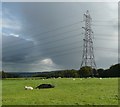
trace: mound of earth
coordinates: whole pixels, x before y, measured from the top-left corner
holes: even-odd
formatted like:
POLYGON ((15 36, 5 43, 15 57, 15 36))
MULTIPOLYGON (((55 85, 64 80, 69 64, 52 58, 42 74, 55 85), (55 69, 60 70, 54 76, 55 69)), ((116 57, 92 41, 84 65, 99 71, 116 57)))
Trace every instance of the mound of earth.
POLYGON ((50 88, 54 88, 55 86, 51 84, 41 84, 37 86, 36 89, 38 88, 39 89, 50 88))

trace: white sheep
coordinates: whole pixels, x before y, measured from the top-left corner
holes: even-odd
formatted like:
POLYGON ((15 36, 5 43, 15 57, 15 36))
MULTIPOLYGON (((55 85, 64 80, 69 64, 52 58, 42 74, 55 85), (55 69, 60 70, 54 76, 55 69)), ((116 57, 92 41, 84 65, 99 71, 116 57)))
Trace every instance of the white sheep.
POLYGON ((25 86, 25 88, 24 86, 25 90, 33 90, 33 87, 29 86, 25 86))

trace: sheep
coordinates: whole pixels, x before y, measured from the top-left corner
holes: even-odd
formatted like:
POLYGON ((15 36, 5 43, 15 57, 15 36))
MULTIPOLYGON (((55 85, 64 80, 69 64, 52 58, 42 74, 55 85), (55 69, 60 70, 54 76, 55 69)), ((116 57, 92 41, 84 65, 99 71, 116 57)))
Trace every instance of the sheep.
POLYGON ((25 88, 24 86, 25 90, 33 90, 33 87, 29 86, 25 86, 25 88))
POLYGON ((75 78, 72 79, 75 80, 75 78))

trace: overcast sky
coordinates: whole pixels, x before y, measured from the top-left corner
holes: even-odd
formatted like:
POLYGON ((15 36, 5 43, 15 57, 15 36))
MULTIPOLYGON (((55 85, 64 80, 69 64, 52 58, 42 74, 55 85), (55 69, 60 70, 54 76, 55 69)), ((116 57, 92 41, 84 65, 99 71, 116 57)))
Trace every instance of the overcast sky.
POLYGON ((47 3, 38 2, 16 3, 11 2, 7 3, 2 3, 2 20, 3 18, 2 25, 2 49, 3 55, 2 53, 3 70, 10 72, 10 71, 17 72, 22 72, 27 71, 31 72, 38 71, 36 72, 47 71, 65 69, 79 69, 81 64, 82 58, 84 31, 81 27, 85 24, 83 21, 83 15, 88 9, 92 18, 92 29, 94 33, 93 37, 94 49, 95 59, 97 68, 108 68, 112 65, 118 63, 118 31, 117 27, 118 23, 118 3, 94 3, 96 2, 90 3, 86 2, 86 3, 82 2, 76 3, 51 3, 47 2, 47 3))

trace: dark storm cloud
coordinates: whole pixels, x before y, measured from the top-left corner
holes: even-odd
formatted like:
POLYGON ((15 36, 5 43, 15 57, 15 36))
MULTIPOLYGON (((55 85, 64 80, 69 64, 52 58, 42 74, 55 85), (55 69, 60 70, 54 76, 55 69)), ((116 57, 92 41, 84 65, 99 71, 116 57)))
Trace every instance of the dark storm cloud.
POLYGON ((2 61, 5 62, 15 62, 24 61, 27 55, 30 54, 33 49, 34 47, 32 46, 34 46, 33 42, 29 41, 26 40, 18 37, 10 36, 2 36, 2 49, 3 47, 2 52, 2 61), (33 47, 33 48, 29 48, 29 47, 33 47))
MULTIPOLYGON (((93 15, 93 29, 95 33, 95 39, 97 37, 96 36, 100 36, 102 30, 102 34, 106 34, 107 35, 102 35, 103 37, 108 36, 107 38, 112 37, 111 39, 115 38, 113 33, 113 29, 116 24, 117 23, 112 20, 116 20, 113 15, 115 14, 116 17, 116 13, 110 12, 111 8, 109 7, 110 3, 39 3, 41 4, 36 3, 32 3, 30 4, 24 4, 23 7, 24 12, 24 16, 28 22, 28 25, 32 23, 32 26, 26 26, 26 29, 30 27, 34 29, 37 34, 32 32, 30 36, 39 44, 37 45, 41 45, 38 49, 40 48, 44 54, 42 55, 45 57, 50 57, 53 61, 59 65, 63 65, 66 68, 75 68, 79 69, 81 61, 82 52, 82 48, 83 40, 82 42, 83 35, 80 35, 80 33, 85 32, 80 28, 85 25, 84 24, 84 23, 78 21, 83 21, 83 14, 88 8, 90 11, 92 17, 93 15), (74 23, 77 22, 79 23, 78 24, 62 29, 58 29, 58 30, 46 33, 40 33, 43 32, 50 31, 50 30, 60 26, 69 24, 70 23, 74 23), (61 34, 61 32, 72 31, 73 29, 73 32, 69 32, 61 34), (61 39, 63 40, 60 39, 65 37, 67 37, 67 39, 61 39), (73 48, 75 48, 78 47, 74 52, 73 48), (64 51, 69 54, 64 54, 63 50, 64 51), (94 20, 98 20, 95 23, 94 20), (72 37, 68 37, 72 35, 74 36, 72 37), (31 11, 30 8, 33 7, 31 11), (60 40, 58 41, 56 43, 56 40, 60 40), (38 13, 37 9, 38 10, 40 11, 38 13), (35 17, 36 15, 37 13, 37 17, 35 17), (56 48, 52 47, 56 46, 56 48), (96 33, 97 31, 98 35, 96 33), (78 35, 78 36, 75 35, 79 34, 78 35), (102 10, 101 8, 102 5, 102 10), (106 25, 104 26, 101 25, 106 25), (35 27, 36 29, 33 28, 35 27), (79 29, 77 30, 74 29, 79 29)), ((106 46, 111 48, 112 47, 116 46, 117 45, 113 45, 114 41, 106 41, 97 39, 95 43, 97 44, 94 44, 98 46, 104 47, 106 46)), ((97 51, 95 57, 99 56, 98 54, 104 53, 98 50, 101 50, 97 48, 98 52, 97 51)), ((103 63, 107 63, 106 62, 103 58, 103 63)), ((107 52, 103 54, 106 54, 106 55, 103 56, 107 56, 107 52)), ((105 50, 100 49, 103 51, 105 50)))
MULTIPOLYGON (((115 63, 117 58, 113 56, 117 56, 117 44, 116 40, 117 34, 116 20, 117 16, 116 8, 117 4, 105 3, 62 3, 15 3, 8 4, 10 3, 3 4, 3 7, 7 8, 7 10, 14 11, 18 16, 18 9, 21 16, 17 21, 16 28, 18 27, 20 29, 11 30, 7 28, 12 26, 10 26, 11 20, 10 20, 5 24, 6 26, 3 33, 14 33, 19 36, 16 40, 15 37, 9 36, 6 40, 9 38, 13 39, 14 43, 10 44, 9 42, 2 43, 5 45, 9 45, 15 44, 13 48, 7 47, 9 48, 3 48, 4 55, 3 57, 3 61, 8 61, 16 65, 7 65, 7 69, 16 66, 20 67, 25 70, 32 70, 30 71, 42 70, 69 69, 79 69, 82 57, 84 31, 81 26, 84 26, 83 18, 83 14, 89 9, 91 16, 93 19, 92 27, 94 32, 95 59, 98 67, 104 66, 102 67, 106 67, 114 63, 115 63), (19 65, 14 63, 22 62, 26 64, 19 65), (110 59, 109 64, 106 60, 106 58, 110 59), (22 40, 18 42, 19 38, 23 38, 22 40), (16 10, 17 5, 20 6, 16 10), (17 49, 15 45, 19 45, 17 49), (9 54, 4 52, 9 51, 9 54), (36 65, 28 65, 27 64, 34 64, 36 65), (97 48, 102 47, 104 48, 97 48), (106 48, 112 48, 111 49, 106 48), (113 57, 113 59, 110 58, 113 57)), ((16 15, 11 13, 12 16, 16 15)))

